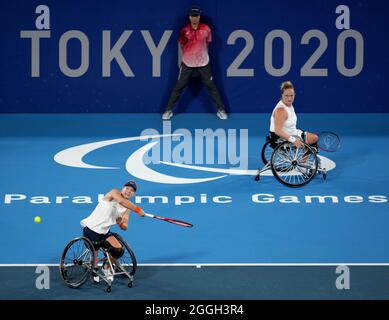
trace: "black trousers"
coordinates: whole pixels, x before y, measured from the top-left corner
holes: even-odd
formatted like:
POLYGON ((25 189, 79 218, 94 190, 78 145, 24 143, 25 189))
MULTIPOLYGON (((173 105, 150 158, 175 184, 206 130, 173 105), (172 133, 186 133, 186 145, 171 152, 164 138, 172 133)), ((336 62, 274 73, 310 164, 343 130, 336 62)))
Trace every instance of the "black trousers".
POLYGON ((211 97, 214 102, 219 110, 226 110, 221 100, 219 92, 212 78, 210 63, 203 67, 189 67, 182 63, 180 69, 178 80, 171 94, 165 110, 166 111, 171 111, 181 95, 182 92, 188 84, 191 77, 196 76, 200 76, 202 83, 206 86, 211 97))

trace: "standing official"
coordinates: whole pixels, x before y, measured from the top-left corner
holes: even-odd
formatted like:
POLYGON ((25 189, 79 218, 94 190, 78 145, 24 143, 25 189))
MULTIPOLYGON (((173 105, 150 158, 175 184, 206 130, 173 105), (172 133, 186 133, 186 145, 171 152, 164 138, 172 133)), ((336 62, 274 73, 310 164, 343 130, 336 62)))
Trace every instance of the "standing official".
POLYGON ((212 39, 211 28, 206 23, 200 23, 201 11, 199 7, 191 7, 188 12, 189 19, 189 23, 181 29, 180 34, 179 41, 183 54, 178 80, 172 92, 162 117, 163 120, 169 120, 173 115, 173 107, 179 98, 184 88, 188 85, 189 81, 192 76, 200 76, 203 83, 207 88, 210 95, 217 107, 217 116, 223 120, 228 118, 223 102, 221 100, 219 92, 213 80, 209 61, 208 46, 212 39))

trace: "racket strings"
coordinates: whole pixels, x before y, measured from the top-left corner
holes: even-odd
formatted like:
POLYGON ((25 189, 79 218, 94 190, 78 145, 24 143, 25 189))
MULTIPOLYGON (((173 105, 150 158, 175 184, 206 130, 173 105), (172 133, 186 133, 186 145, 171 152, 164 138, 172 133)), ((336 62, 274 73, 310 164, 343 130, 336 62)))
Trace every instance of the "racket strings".
POLYGON ((320 148, 329 151, 335 151, 339 149, 340 145, 340 139, 337 134, 336 134, 332 132, 323 132, 319 135, 319 139, 318 144, 320 148))

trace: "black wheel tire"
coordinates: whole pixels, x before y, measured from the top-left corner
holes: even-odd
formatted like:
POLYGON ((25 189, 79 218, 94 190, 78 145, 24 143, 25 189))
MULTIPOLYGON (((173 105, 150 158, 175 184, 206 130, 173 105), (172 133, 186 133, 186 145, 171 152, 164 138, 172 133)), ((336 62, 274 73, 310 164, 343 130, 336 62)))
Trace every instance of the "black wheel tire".
POLYGON ((132 288, 133 287, 133 283, 131 282, 129 282, 128 285, 129 288, 132 288))
POLYGON ((110 293, 111 291, 111 287, 108 287, 106 290, 107 293, 110 293))
POLYGON ((271 148, 270 146, 270 142, 268 141, 266 141, 262 148, 261 153, 261 157, 262 161, 265 165, 271 160, 266 158, 266 150, 267 148, 271 148))
POLYGON ((260 179, 260 175, 258 174, 259 175, 255 176, 254 180, 257 181, 261 180, 260 179))
POLYGON ((134 276, 136 272, 137 266, 137 261, 135 255, 133 251, 129 245, 119 234, 115 233, 113 233, 113 234, 121 244, 124 247, 131 257, 132 263, 132 270, 128 273, 132 276, 134 276))
MULTIPOLYGON (((91 252, 92 253, 93 261, 94 259, 94 248, 90 240, 84 237, 77 237, 69 242, 63 251, 60 262, 59 267, 60 275, 61 279, 65 282, 66 285, 72 288, 78 288, 82 286, 88 279, 90 275, 92 270, 91 269, 87 270, 87 271, 84 276, 79 282, 75 283, 70 283, 66 280, 68 275, 67 270, 64 270, 63 267, 65 256, 70 247, 76 242, 80 240, 83 240, 86 245, 91 252)), ((93 266, 93 262, 92 260, 92 264, 93 266)))

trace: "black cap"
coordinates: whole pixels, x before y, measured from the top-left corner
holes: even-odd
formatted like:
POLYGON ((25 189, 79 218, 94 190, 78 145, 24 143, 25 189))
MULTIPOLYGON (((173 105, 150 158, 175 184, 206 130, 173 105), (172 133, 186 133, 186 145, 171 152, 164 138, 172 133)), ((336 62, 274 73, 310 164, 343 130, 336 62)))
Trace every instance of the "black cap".
POLYGON ((137 185, 135 181, 131 180, 124 184, 124 186, 129 186, 133 188, 136 193, 137 189, 137 185))
POLYGON ((201 15, 202 13, 201 9, 197 6, 192 6, 188 11, 188 16, 194 16, 201 15))

